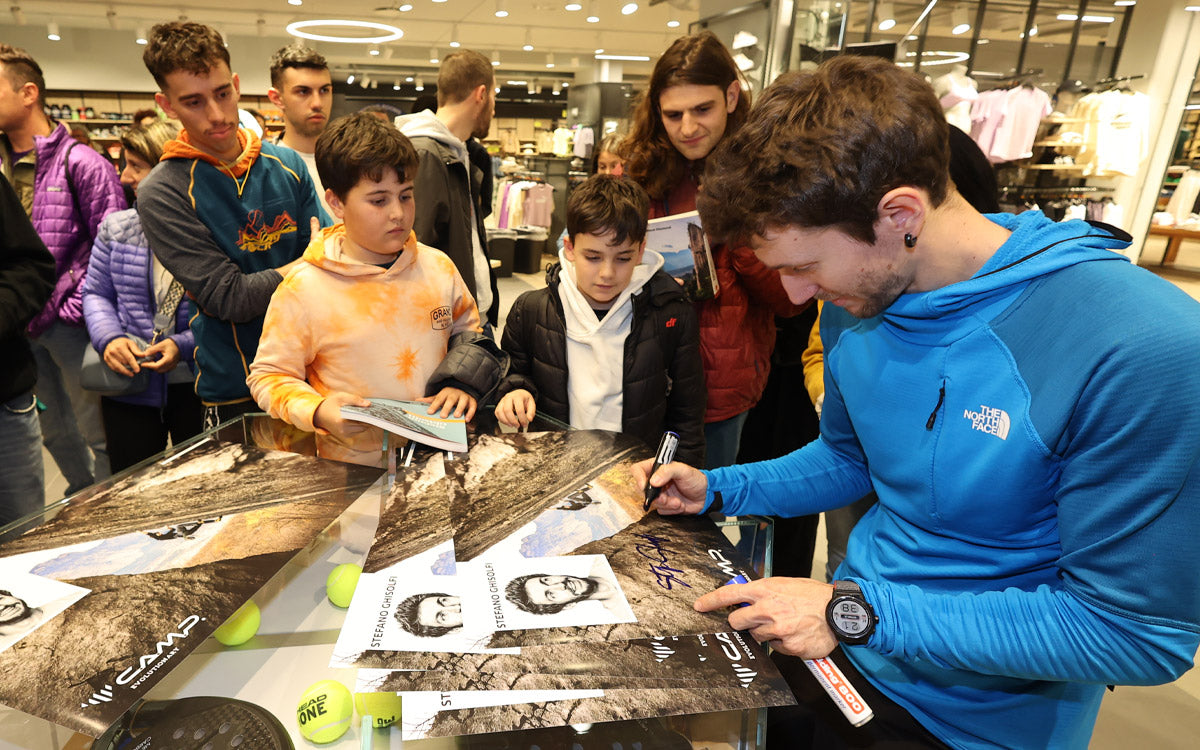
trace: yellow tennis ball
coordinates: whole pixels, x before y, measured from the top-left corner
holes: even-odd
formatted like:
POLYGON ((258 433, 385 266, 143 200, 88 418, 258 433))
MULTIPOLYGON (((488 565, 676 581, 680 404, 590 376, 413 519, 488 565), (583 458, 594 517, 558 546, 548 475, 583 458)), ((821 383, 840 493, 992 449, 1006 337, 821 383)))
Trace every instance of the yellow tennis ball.
POLYGON ((354 700, 355 708, 360 716, 370 715, 373 719, 373 727, 378 728, 386 727, 401 718, 401 696, 394 692, 374 692, 372 693, 354 693, 354 700))
POLYGON ((261 622, 261 614, 259 609, 253 601, 247 601, 213 632, 213 636, 222 644, 228 646, 235 646, 243 644, 256 634, 261 622))
POLYGON ((333 569, 327 578, 326 589, 328 599, 334 604, 339 607, 345 608, 349 606, 355 589, 362 570, 358 565, 348 563, 339 565, 333 569))
POLYGON ((349 729, 353 713, 353 701, 350 691, 342 684, 334 680, 322 680, 311 685, 302 695, 297 710, 297 720, 301 734, 306 738, 316 743, 327 743, 335 741, 349 729))

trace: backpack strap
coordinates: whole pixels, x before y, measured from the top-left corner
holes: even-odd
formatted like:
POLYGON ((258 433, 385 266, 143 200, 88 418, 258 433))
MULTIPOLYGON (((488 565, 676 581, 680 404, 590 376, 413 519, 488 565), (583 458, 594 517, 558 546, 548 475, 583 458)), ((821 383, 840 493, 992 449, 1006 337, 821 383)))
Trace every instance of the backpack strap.
MULTIPOLYGON (((84 218, 81 206, 72 174, 70 166, 70 156, 73 149, 77 146, 81 145, 79 141, 74 141, 67 148, 64 158, 64 169, 68 190, 71 196, 75 212, 82 222, 84 218)), ((95 231, 99 227, 87 229, 90 242, 95 242, 95 231)))

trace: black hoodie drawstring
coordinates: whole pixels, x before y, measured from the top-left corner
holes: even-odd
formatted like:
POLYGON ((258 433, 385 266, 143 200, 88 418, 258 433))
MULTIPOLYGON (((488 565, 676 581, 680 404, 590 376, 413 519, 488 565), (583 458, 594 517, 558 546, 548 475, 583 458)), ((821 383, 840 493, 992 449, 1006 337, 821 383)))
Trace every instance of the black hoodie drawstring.
POLYGON ((944 402, 945 390, 945 381, 943 381, 939 391, 939 397, 936 405, 928 418, 925 426, 927 430, 932 430, 935 423, 938 412, 941 408, 944 402))

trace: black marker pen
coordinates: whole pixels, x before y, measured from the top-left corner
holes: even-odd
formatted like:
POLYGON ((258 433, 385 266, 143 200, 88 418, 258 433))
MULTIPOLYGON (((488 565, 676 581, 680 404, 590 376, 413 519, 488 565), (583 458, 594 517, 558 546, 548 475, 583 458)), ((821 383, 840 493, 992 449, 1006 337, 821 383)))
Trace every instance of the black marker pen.
POLYGON ((652 468, 647 478, 644 493, 645 501, 643 510, 648 512, 654 500, 660 492, 661 488, 653 487, 650 482, 651 477, 660 467, 669 463, 673 460, 679 441, 678 434, 668 431, 663 434, 657 450, 652 468))

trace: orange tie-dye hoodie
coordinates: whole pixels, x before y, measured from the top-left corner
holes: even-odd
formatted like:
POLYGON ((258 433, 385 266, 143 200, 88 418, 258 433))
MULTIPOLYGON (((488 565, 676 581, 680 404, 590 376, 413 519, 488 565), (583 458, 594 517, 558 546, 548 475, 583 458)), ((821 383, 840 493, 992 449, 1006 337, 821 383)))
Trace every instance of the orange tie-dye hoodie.
POLYGON ((313 426, 314 413, 327 394, 338 390, 361 396, 411 400, 425 396, 427 382, 446 354, 450 337, 462 331, 481 331, 477 306, 451 260, 440 251, 418 243, 412 233, 395 263, 388 269, 351 259, 342 251, 347 240, 342 223, 326 229, 310 243, 303 256, 305 261, 286 276, 271 298, 257 352, 247 382, 254 399, 265 411, 302 429, 317 432, 317 451, 323 457, 369 465, 381 465, 382 430, 370 428, 346 443, 313 426))

